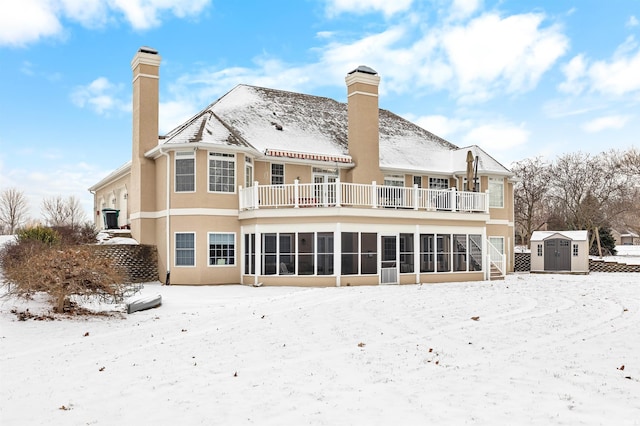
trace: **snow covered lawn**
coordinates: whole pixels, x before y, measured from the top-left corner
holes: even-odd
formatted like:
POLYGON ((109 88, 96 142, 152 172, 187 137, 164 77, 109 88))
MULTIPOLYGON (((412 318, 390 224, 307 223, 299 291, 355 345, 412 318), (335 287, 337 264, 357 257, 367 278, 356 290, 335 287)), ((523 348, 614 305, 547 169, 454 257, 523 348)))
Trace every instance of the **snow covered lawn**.
POLYGON ((587 276, 515 274, 503 281, 404 286, 323 288, 182 287, 147 284, 142 294, 163 294, 163 305, 157 309, 108 317, 75 318, 58 321, 18 321, 13 308, 37 313, 43 305, 36 300, 28 303, 0 298, 0 422, 4 425, 144 425, 241 424, 294 425, 534 424, 638 424, 640 420, 640 274, 592 274, 587 276))

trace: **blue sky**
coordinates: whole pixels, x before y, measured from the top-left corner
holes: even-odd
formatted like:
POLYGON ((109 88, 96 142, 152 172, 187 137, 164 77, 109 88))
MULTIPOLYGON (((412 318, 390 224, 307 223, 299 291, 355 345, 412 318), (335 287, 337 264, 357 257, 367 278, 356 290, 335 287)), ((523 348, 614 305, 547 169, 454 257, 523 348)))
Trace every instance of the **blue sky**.
POLYGON ((271 1, 169 0, 24 0, 0 2, 0 188, 17 187, 28 196, 32 217, 39 217, 42 197, 77 195, 91 218, 92 198, 87 188, 127 161, 131 152, 131 59, 141 45, 155 47, 162 57, 160 88, 160 132, 168 131, 240 83, 297 91, 345 101, 344 74, 362 63, 372 67, 382 76, 380 106, 403 116, 458 145, 478 144, 508 167, 511 162, 540 155, 551 159, 562 153, 578 151, 594 153, 640 145, 640 0, 558 0, 534 1, 506 0, 275 0, 271 1))

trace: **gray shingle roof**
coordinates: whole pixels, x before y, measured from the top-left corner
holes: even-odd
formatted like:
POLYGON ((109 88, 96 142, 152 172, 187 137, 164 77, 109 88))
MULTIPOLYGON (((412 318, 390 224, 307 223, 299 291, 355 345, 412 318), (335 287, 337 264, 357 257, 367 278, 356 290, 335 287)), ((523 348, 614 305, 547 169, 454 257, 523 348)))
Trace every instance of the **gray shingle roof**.
MULTIPOLYGON (((246 85, 239 85, 185 123, 167 134, 159 143, 169 144, 198 142, 221 146, 232 146, 252 148, 261 153, 271 150, 279 150, 333 156, 348 156, 347 135, 347 105, 328 98, 246 85)), ((509 174, 508 170, 477 146, 462 149, 416 125, 384 109, 379 109, 380 166, 384 169, 401 169, 443 173, 451 173, 466 169, 466 153, 469 148, 479 157, 479 171, 509 174)))

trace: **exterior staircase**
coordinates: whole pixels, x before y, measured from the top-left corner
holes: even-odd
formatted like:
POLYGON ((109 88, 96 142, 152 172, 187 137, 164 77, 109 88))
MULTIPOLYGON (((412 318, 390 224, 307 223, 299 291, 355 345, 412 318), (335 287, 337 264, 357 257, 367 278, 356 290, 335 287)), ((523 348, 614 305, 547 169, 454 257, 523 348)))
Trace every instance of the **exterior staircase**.
POLYGON ((490 271, 490 279, 491 281, 498 280, 504 280, 504 276, 498 267, 493 264, 491 264, 490 271))

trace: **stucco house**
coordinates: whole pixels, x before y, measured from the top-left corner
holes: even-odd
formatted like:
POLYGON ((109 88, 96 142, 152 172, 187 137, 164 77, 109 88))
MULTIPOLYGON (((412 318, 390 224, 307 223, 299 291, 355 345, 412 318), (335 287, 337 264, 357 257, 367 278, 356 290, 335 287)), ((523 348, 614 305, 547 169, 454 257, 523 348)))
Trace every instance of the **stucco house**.
POLYGON ((157 246, 161 280, 176 284, 223 284, 335 286, 481 280, 499 277, 513 270, 513 174, 478 146, 461 148, 378 106, 379 75, 370 67, 360 66, 346 75, 347 104, 327 98, 240 84, 170 133, 158 136, 159 71, 161 59, 157 51, 142 47, 133 58, 133 132, 131 160, 90 188, 95 198, 95 226, 105 227, 104 214, 109 209, 119 210, 116 224, 111 217, 110 225, 130 226, 133 237, 141 243, 157 246))

